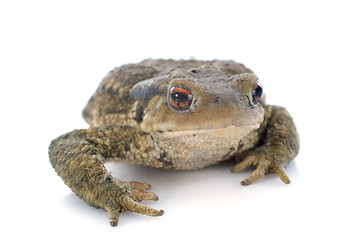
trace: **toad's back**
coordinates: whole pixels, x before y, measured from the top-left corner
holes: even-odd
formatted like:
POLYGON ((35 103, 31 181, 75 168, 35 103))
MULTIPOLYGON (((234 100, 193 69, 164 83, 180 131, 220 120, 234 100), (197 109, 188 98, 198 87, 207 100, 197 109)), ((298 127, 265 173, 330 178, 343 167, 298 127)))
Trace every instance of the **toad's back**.
MULTIPOLYGON (((109 115, 121 113, 125 114, 129 112, 135 100, 129 95, 131 90, 135 84, 141 81, 161 76, 184 77, 191 75, 198 79, 202 80, 211 77, 215 77, 214 81, 220 80, 225 81, 227 76, 243 73, 251 73, 253 72, 242 64, 231 61, 201 61, 191 60, 187 61, 183 60, 164 60, 162 59, 156 60, 149 59, 137 64, 127 64, 113 70, 105 77, 83 111, 83 117, 91 126, 100 126, 114 123, 111 121, 106 121, 105 118, 112 118, 109 115)), ((122 114, 121 120, 115 124, 125 124, 127 120, 122 114)))

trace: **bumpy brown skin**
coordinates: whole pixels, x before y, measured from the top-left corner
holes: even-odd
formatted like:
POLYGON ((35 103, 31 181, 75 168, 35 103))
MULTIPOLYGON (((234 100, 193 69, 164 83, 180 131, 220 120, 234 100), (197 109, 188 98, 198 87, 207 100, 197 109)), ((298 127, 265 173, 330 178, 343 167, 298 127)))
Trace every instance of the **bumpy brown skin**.
POLYGON ((108 212, 111 225, 116 227, 118 220, 119 212, 127 210, 153 216, 159 216, 163 214, 163 211, 158 211, 137 203, 136 201, 147 200, 159 200, 155 194, 143 191, 151 188, 147 183, 132 182, 128 183, 116 180, 108 173, 103 164, 105 158, 115 157, 120 156, 120 153, 124 151, 126 139, 130 139, 139 133, 131 128, 119 127, 115 128, 109 127, 106 128, 90 128, 86 130, 77 130, 61 136, 52 142, 49 149, 50 162, 55 169, 58 175, 62 177, 63 181, 81 198, 89 204, 95 207, 104 209, 108 212))
POLYGON ((167 169, 195 169, 218 163, 233 157, 240 161, 231 171, 237 172, 251 165, 258 167, 248 178, 241 182, 242 185, 248 185, 267 173, 275 172, 285 184, 290 182, 283 168, 297 155, 299 148, 299 139, 293 120, 285 109, 281 107, 265 105, 264 98, 258 107, 251 104, 250 88, 258 78, 241 64, 230 61, 198 61, 146 60, 138 64, 125 65, 110 72, 103 81, 83 112, 83 116, 92 127, 82 130, 75 130, 53 140, 49 148, 50 161, 57 173, 72 190, 76 194, 90 205, 106 210, 109 216, 110 224, 115 227, 118 223, 119 213, 127 210, 151 216, 159 216, 163 214, 163 210, 155 210, 137 202, 144 200, 158 200, 157 195, 144 191, 151 188, 147 183, 131 182, 122 182, 112 177, 103 165, 108 161, 120 161, 167 169), (193 103, 191 112, 178 112, 167 104, 167 91, 172 83, 183 84, 189 87, 199 101, 193 103), (205 130, 224 129, 231 125, 238 126, 247 133, 241 137, 224 137, 219 131, 213 132, 205 130), (193 118, 197 121, 189 123, 186 118, 193 118), (196 131, 186 133, 185 129, 196 131), (151 79, 147 83, 141 81, 151 79), (179 136, 173 136, 172 132, 179 136))

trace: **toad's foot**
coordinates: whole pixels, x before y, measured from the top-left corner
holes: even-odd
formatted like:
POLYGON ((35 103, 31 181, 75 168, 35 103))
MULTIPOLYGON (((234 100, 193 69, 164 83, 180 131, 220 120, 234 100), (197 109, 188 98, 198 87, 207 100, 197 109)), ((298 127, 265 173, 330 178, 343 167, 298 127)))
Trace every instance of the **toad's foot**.
POLYGON ((164 210, 157 210, 146 206, 137 202, 139 201, 148 200, 158 201, 158 196, 151 192, 147 192, 144 190, 148 190, 152 187, 146 183, 134 182, 125 182, 114 180, 116 187, 106 192, 102 198, 108 198, 104 206, 101 206, 108 212, 109 219, 111 226, 118 226, 119 213, 125 211, 129 211, 138 213, 150 216, 160 216, 164 214, 164 210))
POLYGON ((238 158, 243 160, 231 169, 232 172, 238 172, 249 166, 253 165, 258 168, 240 184, 245 185, 249 185, 268 173, 274 172, 284 183, 288 184, 291 182, 285 172, 284 167, 295 157, 299 150, 299 137, 292 119, 289 114, 284 108, 272 106, 269 106, 266 110, 270 109, 270 117, 265 120, 268 125, 268 127, 260 133, 263 137, 261 140, 262 145, 259 146, 245 152, 238 158))
POLYGON ((239 172, 252 165, 257 167, 253 173, 240 183, 245 186, 250 184, 254 182, 263 176, 269 173, 275 173, 284 183, 288 184, 291 182, 287 175, 286 175, 284 167, 289 163, 282 154, 278 154, 278 148, 277 150, 267 146, 263 146, 246 152, 242 158, 243 160, 234 166, 231 170, 231 172, 235 173, 239 172))

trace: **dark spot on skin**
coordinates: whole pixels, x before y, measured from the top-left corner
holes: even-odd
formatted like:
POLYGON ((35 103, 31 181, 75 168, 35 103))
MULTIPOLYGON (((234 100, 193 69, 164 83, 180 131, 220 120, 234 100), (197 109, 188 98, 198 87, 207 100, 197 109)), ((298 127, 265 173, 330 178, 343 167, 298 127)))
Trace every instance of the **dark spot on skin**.
POLYGON ((105 89, 105 93, 106 93, 112 97, 114 97, 119 94, 116 90, 115 92, 112 87, 107 88, 105 89))
POLYGON ((124 147, 125 151, 130 151, 130 146, 127 144, 125 144, 124 147))
POLYGON ((139 123, 141 123, 143 120, 143 109, 141 105, 140 104, 137 108, 136 113, 136 115, 134 119, 135 120, 139 123))
POLYGON ((112 108, 106 108, 105 110, 105 114, 114 114, 125 113, 127 112, 126 109, 119 109, 115 106, 112 108))
POLYGON ((142 101, 141 102, 145 105, 147 105, 150 100, 153 96, 159 95, 161 93, 158 87, 156 86, 144 86, 146 87, 141 86, 137 86, 133 88, 130 93, 131 97, 132 97, 136 100, 142 101))
POLYGON ((160 154, 160 159, 162 159, 166 157, 166 152, 160 154))
POLYGON ((197 73, 197 70, 196 69, 192 69, 191 72, 193 73, 197 73))
POLYGON ((214 103, 216 104, 220 102, 220 97, 218 97, 214 99, 214 103))
POLYGON ((135 141, 133 142, 136 149, 140 149, 140 146, 138 142, 135 141))
POLYGON ((111 183, 111 179, 112 181, 111 177, 106 177, 108 178, 104 178, 106 179, 100 182, 100 184, 104 186, 105 186, 111 183))
POLYGON ((102 152, 99 154, 104 158, 108 158, 110 156, 111 152, 106 152, 108 153, 104 152, 106 153, 102 152))
POLYGON ((193 134, 193 137, 196 137, 196 134, 193 134))
POLYGON ((166 152, 162 153, 160 154, 160 158, 157 160, 162 163, 166 166, 169 167, 173 166, 173 163, 165 159, 167 155, 166 152))

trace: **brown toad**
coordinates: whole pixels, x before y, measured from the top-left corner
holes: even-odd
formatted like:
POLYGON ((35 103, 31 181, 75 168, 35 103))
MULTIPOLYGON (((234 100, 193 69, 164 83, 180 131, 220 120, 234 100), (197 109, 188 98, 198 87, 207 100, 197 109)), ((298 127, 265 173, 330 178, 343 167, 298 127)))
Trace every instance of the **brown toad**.
POLYGON ((116 226, 120 212, 127 210, 152 216, 159 216, 164 213, 137 202, 143 200, 158 200, 157 195, 145 191, 151 187, 147 183, 131 182, 124 182, 116 179, 110 175, 104 166, 104 162, 113 161, 125 162, 160 168, 182 170, 196 169, 215 164, 235 157, 240 162, 230 171, 237 172, 251 165, 256 166, 256 170, 240 184, 247 185, 268 173, 273 172, 285 183, 290 182, 283 168, 297 155, 299 148, 299 139, 293 120, 284 108, 266 105, 262 87, 256 75, 252 71, 240 64, 230 61, 205 61, 145 60, 140 63, 124 65, 111 71, 103 80, 83 111, 84 118, 91 126, 87 129, 72 131, 53 140, 49 148, 50 161, 57 173, 76 194, 92 206, 105 209, 108 213, 111 226, 116 226))

